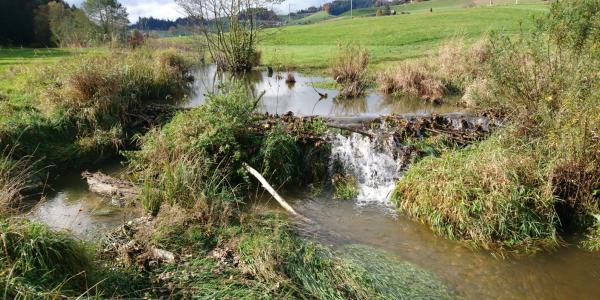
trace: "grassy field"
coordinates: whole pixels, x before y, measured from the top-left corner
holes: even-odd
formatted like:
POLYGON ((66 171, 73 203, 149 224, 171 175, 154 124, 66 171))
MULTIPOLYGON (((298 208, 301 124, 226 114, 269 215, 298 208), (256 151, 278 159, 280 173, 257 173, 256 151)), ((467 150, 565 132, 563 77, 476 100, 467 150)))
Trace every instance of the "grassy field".
MULTIPOLYGON (((489 1, 485 0, 435 0, 431 1, 425 1, 412 3, 401 5, 392 6, 391 9, 395 10, 398 14, 405 13, 415 14, 416 13, 430 13, 430 9, 434 12, 440 12, 465 9, 480 6, 489 6, 489 1)), ((352 14, 354 17, 369 16, 374 16, 376 12, 376 8, 363 8, 354 10, 352 14)), ((519 7, 527 9, 532 9, 531 4, 539 5, 543 1, 537 0, 519 0, 519 7)), ((507 5, 514 6, 515 0, 494 0, 494 6, 503 6, 507 5)), ((349 11, 340 16, 349 17, 350 15, 349 11)))
MULTIPOLYGON (((358 43, 368 48, 371 52, 372 61, 378 66, 401 60, 421 57, 435 50, 441 42, 461 34, 468 40, 473 40, 492 30, 510 33, 517 33, 523 28, 530 28, 533 24, 533 17, 541 14, 548 9, 546 4, 506 5, 489 7, 485 6, 460 9, 456 1, 439 0, 428 4, 436 4, 440 7, 457 7, 453 10, 439 11, 434 9, 433 13, 420 13, 373 18, 353 18, 343 17, 314 24, 293 26, 267 30, 265 38, 261 46, 263 53, 263 64, 282 64, 302 69, 322 69, 326 68, 339 43, 358 43)), ((410 6, 416 11, 425 7, 423 2, 410 6)))

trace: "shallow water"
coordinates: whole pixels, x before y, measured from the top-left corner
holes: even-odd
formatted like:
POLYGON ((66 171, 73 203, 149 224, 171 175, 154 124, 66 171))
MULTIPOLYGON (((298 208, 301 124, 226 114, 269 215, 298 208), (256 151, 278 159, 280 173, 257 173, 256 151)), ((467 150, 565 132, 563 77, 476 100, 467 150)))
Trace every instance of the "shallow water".
MULTIPOLYGON (((30 210, 29 218, 43 222, 54 228, 67 230, 82 238, 94 239, 101 237, 109 230, 138 215, 137 211, 132 208, 123 208, 118 205, 113 205, 110 198, 102 196, 89 192, 87 184, 78 171, 62 175, 52 183, 52 190, 44 200, 30 210)), ((122 169, 119 164, 111 164, 100 171, 116 176, 122 169)))
POLYGON ((398 216, 388 207, 376 204, 370 205, 359 204, 352 201, 340 201, 328 199, 303 200, 290 198, 297 211, 312 220, 314 224, 300 226, 308 235, 334 248, 357 243, 367 245, 385 250, 401 259, 405 260, 434 273, 461 296, 470 299, 598 299, 600 292, 600 253, 592 253, 580 250, 574 246, 565 247, 550 253, 544 253, 531 257, 499 259, 483 251, 474 251, 457 242, 447 240, 434 234, 427 226, 414 222, 403 216, 398 216))
MULTIPOLYGON (((326 78, 315 76, 307 76, 293 71, 297 83, 288 86, 284 79, 277 79, 276 74, 269 77, 267 72, 254 71, 241 78, 252 90, 256 96, 265 90, 265 93, 257 109, 261 112, 266 112, 274 114, 284 114, 291 111, 298 116, 315 115, 332 117, 365 116, 376 116, 390 114, 414 113, 418 114, 439 113, 447 113, 460 111, 460 108, 453 104, 434 105, 418 99, 390 97, 371 91, 364 98, 348 99, 339 101, 334 99, 338 92, 337 90, 315 88, 322 94, 328 93, 328 98, 321 100, 313 85, 318 82, 325 82, 326 78)), ((209 65, 198 70, 195 74, 194 93, 184 106, 191 107, 201 105, 205 100, 207 93, 216 91, 218 83, 230 77, 217 74, 215 66, 209 65)), ((282 77, 287 74, 281 73, 282 77)))

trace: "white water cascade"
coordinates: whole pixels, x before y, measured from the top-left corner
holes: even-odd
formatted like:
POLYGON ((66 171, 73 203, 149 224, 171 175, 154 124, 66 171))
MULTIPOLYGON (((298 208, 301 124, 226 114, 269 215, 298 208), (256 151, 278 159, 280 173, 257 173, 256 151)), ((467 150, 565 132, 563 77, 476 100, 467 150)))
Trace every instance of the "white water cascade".
POLYGON ((401 173, 402 163, 400 159, 394 157, 393 148, 394 143, 393 138, 379 139, 373 139, 357 133, 353 133, 348 136, 337 134, 333 140, 332 147, 332 159, 336 160, 341 163, 346 173, 354 176, 357 180, 360 191, 357 201, 358 205, 379 204, 390 205, 389 199, 394 188, 395 184, 401 173))

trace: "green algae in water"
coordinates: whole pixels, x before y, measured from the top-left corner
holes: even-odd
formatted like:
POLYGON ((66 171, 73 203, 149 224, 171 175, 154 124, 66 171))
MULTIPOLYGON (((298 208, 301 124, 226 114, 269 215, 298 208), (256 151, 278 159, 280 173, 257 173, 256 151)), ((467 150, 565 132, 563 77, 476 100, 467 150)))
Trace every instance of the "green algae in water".
POLYGON ((362 245, 350 245, 343 247, 340 251, 342 254, 342 259, 356 267, 364 269, 374 288, 383 299, 452 299, 457 298, 449 288, 433 274, 410 263, 401 261, 393 257, 385 251, 362 245))

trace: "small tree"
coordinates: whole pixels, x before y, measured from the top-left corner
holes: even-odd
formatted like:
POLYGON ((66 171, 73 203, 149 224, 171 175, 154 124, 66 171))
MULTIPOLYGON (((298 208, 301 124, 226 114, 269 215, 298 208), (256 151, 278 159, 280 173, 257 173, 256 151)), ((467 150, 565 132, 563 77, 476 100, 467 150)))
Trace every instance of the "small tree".
POLYGON ((260 61, 260 55, 256 48, 258 42, 260 27, 257 21, 256 12, 268 3, 281 2, 281 0, 175 0, 188 15, 197 22, 201 32, 205 38, 210 55, 220 69, 238 72, 251 70, 260 61))
POLYGON ((84 4, 84 8, 89 17, 102 28, 102 33, 106 36, 110 37, 110 41, 114 43, 118 42, 120 38, 124 37, 126 28, 129 23, 127 10, 117 0, 85 0, 84 4))
POLYGON ((378 17, 383 15, 381 8, 377 8, 376 12, 376 16, 378 17))

